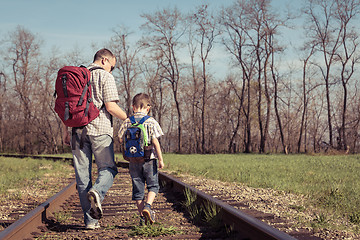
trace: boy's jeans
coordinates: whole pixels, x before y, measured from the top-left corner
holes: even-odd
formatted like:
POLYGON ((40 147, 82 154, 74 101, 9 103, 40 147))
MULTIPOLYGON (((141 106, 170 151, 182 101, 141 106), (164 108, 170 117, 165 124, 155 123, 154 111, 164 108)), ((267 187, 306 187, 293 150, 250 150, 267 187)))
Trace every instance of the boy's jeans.
POLYGON ((75 136, 76 138, 75 149, 72 151, 78 192, 82 209, 84 213, 84 221, 85 225, 93 224, 97 222, 98 220, 92 218, 89 213, 91 205, 87 198, 87 194, 90 189, 96 190, 99 194, 102 202, 106 193, 110 188, 117 173, 117 168, 114 159, 113 140, 109 135, 91 136, 86 135, 83 140, 83 148, 80 150, 80 145, 81 131, 77 131, 75 136), (98 177, 93 186, 91 177, 92 163, 92 155, 94 155, 98 170, 98 177))

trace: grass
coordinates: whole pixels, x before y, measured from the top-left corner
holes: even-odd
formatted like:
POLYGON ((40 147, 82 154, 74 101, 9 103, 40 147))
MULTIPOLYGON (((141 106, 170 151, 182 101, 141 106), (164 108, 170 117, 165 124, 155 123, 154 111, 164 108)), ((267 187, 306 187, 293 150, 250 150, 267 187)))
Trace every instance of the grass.
MULTIPOLYGON (((156 222, 154 224, 150 224, 142 226, 134 225, 127 235, 131 236, 135 236, 150 237, 169 236, 175 235, 181 232, 176 229, 174 226, 165 227, 162 223, 156 222)), ((135 216, 136 220, 138 220, 138 216, 135 216)))
POLYGON ((5 194, 8 190, 17 188, 22 187, 28 184, 33 184, 37 180, 44 178, 45 175, 48 174, 60 175, 65 177, 72 169, 68 167, 69 164, 61 162, 55 162, 47 160, 42 160, 27 158, 22 159, 18 158, 14 158, 0 157, 0 194, 5 194))
POLYGON ((58 211, 53 213, 55 220, 61 224, 65 224, 69 219, 71 219, 72 216, 70 212, 58 211))
POLYGON ((141 226, 134 226, 132 230, 128 233, 130 237, 131 236, 137 236, 150 237, 167 236, 171 236, 177 234, 177 232, 178 232, 176 228, 172 226, 168 227, 164 227, 162 224, 158 223, 154 223, 153 225, 141 226))
MULTIPOLYGON (((359 222, 360 210, 360 185, 358 181, 360 178, 360 155, 313 156, 309 155, 270 155, 248 154, 228 155, 230 154, 204 155, 190 155, 164 154, 165 168, 176 173, 184 173, 222 181, 242 183, 252 187, 261 188, 269 188, 309 196, 315 205, 340 216, 348 216, 351 222, 355 223, 359 222)), ((324 224, 324 216, 316 216, 317 224, 324 224)))

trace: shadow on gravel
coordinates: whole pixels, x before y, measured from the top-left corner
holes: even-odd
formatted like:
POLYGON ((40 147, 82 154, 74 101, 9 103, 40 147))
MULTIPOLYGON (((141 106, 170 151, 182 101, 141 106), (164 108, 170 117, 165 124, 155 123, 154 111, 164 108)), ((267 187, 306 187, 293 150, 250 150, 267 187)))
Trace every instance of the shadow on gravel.
POLYGON ((48 230, 56 232, 66 232, 71 229, 72 230, 86 230, 84 226, 77 225, 73 224, 68 224, 60 223, 56 221, 53 219, 49 219, 45 222, 45 226, 48 230))

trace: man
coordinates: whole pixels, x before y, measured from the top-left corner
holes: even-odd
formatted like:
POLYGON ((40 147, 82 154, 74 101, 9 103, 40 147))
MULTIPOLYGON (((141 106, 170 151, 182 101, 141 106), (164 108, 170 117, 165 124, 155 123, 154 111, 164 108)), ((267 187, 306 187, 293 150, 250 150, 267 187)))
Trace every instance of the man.
MULTIPOLYGON (((119 98, 114 78, 111 73, 114 68, 116 63, 116 59, 112 52, 107 49, 101 49, 95 54, 93 63, 88 68, 100 67, 103 69, 96 69, 91 72, 91 84, 94 104, 100 111, 99 116, 83 128, 72 128, 72 151, 78 192, 82 209, 84 213, 84 221, 86 229, 95 229, 100 227, 98 221, 103 215, 101 204, 107 192, 113 183, 113 180, 117 173, 117 168, 114 159, 112 115, 124 121, 127 117, 126 113, 117 105, 119 98), (98 177, 93 186, 91 177, 92 161, 92 155, 94 155, 96 164, 98 168, 98 177)), ((67 127, 63 124, 63 137, 65 144, 70 145, 70 137, 67 127)))

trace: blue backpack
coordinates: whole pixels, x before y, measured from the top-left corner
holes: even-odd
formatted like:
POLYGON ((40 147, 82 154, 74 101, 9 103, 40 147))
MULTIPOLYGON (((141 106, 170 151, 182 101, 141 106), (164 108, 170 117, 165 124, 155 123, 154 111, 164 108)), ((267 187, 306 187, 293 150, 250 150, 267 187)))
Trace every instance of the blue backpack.
POLYGON ((125 131, 124 136, 124 157, 126 160, 137 159, 143 159, 147 157, 149 158, 148 154, 145 154, 145 149, 148 145, 148 136, 143 124, 146 120, 150 118, 149 116, 145 116, 138 122, 137 123, 134 116, 133 116, 129 118, 131 122, 131 126, 125 131))

